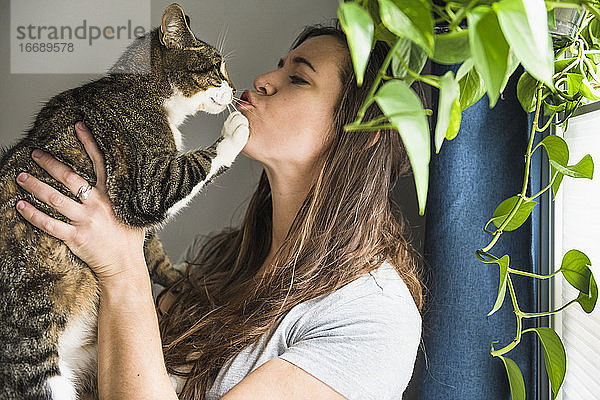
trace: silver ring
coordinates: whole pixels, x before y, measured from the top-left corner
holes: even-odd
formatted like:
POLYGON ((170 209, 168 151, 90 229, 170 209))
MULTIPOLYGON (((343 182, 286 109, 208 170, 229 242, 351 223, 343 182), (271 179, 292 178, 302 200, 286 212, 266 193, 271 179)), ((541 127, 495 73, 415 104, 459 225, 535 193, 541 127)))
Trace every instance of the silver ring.
POLYGON ((80 199, 85 200, 88 198, 89 194, 93 187, 94 186, 88 185, 84 185, 80 187, 78 191, 77 196, 80 199))

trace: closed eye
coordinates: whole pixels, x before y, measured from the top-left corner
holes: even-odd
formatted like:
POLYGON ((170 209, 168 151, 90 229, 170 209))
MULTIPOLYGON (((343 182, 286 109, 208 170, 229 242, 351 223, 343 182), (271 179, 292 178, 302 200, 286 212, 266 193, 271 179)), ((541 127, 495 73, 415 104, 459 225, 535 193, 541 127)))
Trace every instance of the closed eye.
POLYGON ((292 83, 295 84, 308 84, 309 82, 297 76, 293 75, 290 76, 290 78, 292 83))

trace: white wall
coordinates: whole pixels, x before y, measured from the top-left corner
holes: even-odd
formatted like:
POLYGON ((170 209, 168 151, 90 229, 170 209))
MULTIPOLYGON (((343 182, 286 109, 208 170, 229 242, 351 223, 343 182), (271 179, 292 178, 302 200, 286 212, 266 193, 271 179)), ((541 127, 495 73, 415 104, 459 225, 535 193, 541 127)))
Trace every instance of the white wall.
MULTIPOLYGON (((180 0, 180 4, 191 18, 191 26, 197 37, 210 43, 216 43, 220 34, 227 30, 225 52, 234 51, 228 66, 229 73, 238 89, 251 88, 254 77, 275 67, 279 58, 285 55, 292 41, 305 25, 321 22, 326 23, 336 16, 338 0, 312 0, 292 1, 270 0, 204 0, 200 1, 180 0)), ((164 228, 160 235, 170 256, 177 257, 184 249, 194 233, 214 231, 238 222, 243 215, 245 208, 262 170, 261 165, 241 155, 233 168, 200 193, 193 202, 164 228)), ((5 55, 0 64, 0 118, 4 127, 0 135, 0 145, 8 146, 16 141, 28 127, 44 102, 57 93, 88 81, 96 76, 79 74, 10 74, 8 30, 10 25, 9 1, 2 0, 0 7, 1 25, 4 33, 0 39, 0 48, 5 55)), ((210 145, 218 136, 227 113, 216 116, 201 114, 188 120, 181 128, 187 148, 210 145)), ((399 200, 405 205, 414 225, 423 226, 422 218, 415 218, 414 193, 410 179, 398 185, 399 200)), ((168 0, 154 0, 152 4, 152 25, 158 25, 164 8, 172 2, 168 0)), ((416 236, 420 241, 421 231, 417 227, 416 236)))

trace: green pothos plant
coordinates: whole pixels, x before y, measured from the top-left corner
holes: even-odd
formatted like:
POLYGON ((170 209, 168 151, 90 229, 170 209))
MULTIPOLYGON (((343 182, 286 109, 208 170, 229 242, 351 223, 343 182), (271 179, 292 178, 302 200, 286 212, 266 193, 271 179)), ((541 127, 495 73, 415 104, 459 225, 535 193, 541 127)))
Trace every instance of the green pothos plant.
POLYGON ((462 112, 487 94, 490 107, 494 107, 509 78, 521 63, 525 70, 517 83, 517 97, 526 112, 535 113, 525 156, 525 170, 522 187, 516 194, 500 203, 483 229, 491 238, 488 244, 476 251, 476 257, 484 263, 497 265, 500 274, 497 299, 488 316, 501 309, 508 289, 516 318, 517 331, 514 340, 502 348, 495 349, 496 341, 491 344, 491 355, 500 359, 505 366, 513 400, 525 399, 525 386, 520 368, 506 354, 517 346, 526 332, 536 333, 543 347, 547 373, 555 398, 563 382, 566 370, 566 353, 560 337, 549 327, 522 329, 522 319, 552 315, 577 302, 586 313, 591 313, 597 301, 598 289, 590 268, 591 262, 583 252, 573 249, 565 253, 560 267, 553 274, 543 276, 520 270, 511 265, 509 254, 493 255, 493 247, 504 232, 515 230, 527 220, 537 204, 534 200, 550 189, 556 194, 564 177, 593 179, 593 162, 589 154, 570 165, 568 144, 560 136, 553 134, 547 136, 534 147, 535 138, 552 124, 560 124, 566 129, 568 120, 584 99, 600 101, 600 5, 597 0, 571 0, 555 1, 533 0, 358 0, 339 3, 338 15, 348 40, 357 81, 360 86, 372 47, 376 40, 386 41, 391 48, 355 121, 344 128, 348 131, 372 131, 393 127, 399 131, 412 165, 420 213, 424 213, 427 196, 431 140, 428 119, 433 110, 425 109, 410 84, 418 80, 440 90, 434 136, 435 149, 439 152, 444 140, 452 140, 459 131, 462 112), (556 310, 535 313, 522 311, 519 307, 511 276, 522 275, 537 279, 547 279, 560 274, 579 291, 579 296, 556 310), (531 158, 535 151, 545 151, 551 167, 551 179, 539 193, 527 195, 531 158), (550 30, 556 27, 556 12, 566 8, 584 14, 571 39, 553 42, 550 30), (461 64, 456 73, 449 71, 442 76, 422 74, 427 58, 442 64, 461 64), (374 120, 364 120, 365 111, 375 102, 385 115, 374 120))

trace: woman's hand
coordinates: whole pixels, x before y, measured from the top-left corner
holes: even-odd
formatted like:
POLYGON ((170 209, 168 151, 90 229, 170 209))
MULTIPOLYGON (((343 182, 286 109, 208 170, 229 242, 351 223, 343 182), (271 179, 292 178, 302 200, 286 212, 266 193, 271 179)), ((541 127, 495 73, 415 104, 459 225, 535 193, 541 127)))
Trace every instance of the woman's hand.
MULTIPOLYGON (((45 183, 26 173, 18 174, 17 183, 40 200, 48 204, 72 222, 66 223, 55 219, 43 213, 27 202, 21 200, 17 204, 17 208, 21 215, 31 223, 47 233, 65 242, 69 249, 94 271, 100 281, 134 273, 140 273, 140 260, 144 263, 143 246, 146 229, 128 227, 117 219, 106 191, 106 176, 104 160, 90 132, 83 123, 76 123, 76 133, 92 161, 98 184, 88 193, 88 197, 78 202, 71 199, 45 183)), ((71 169, 48 154, 36 149, 32 155, 34 161, 76 195, 82 186, 86 187, 88 183, 71 169)))

